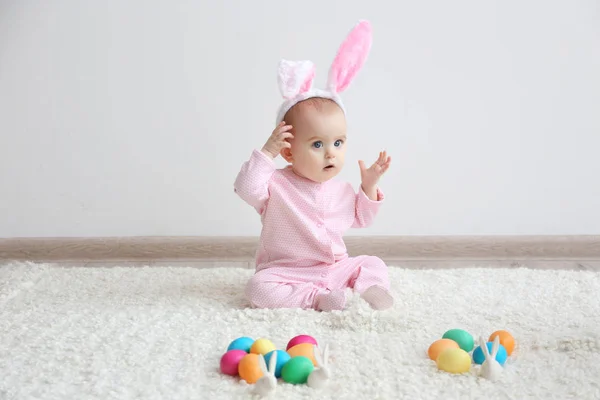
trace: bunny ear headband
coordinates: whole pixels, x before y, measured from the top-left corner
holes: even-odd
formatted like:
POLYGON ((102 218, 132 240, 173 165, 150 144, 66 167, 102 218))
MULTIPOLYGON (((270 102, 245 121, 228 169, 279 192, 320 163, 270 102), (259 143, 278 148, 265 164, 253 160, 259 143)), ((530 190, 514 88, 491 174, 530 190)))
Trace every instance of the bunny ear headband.
POLYGON ((345 114, 345 108, 339 95, 348 87, 364 64, 371 48, 372 36, 371 24, 367 21, 361 20, 355 25, 339 48, 336 56, 330 68, 327 83, 327 89, 314 89, 312 85, 315 74, 315 66, 312 62, 307 60, 297 61, 281 60, 278 69, 278 80, 279 88, 284 100, 278 111, 276 124, 279 124, 289 109, 299 102, 314 97, 318 97, 330 99, 337 103, 345 114))

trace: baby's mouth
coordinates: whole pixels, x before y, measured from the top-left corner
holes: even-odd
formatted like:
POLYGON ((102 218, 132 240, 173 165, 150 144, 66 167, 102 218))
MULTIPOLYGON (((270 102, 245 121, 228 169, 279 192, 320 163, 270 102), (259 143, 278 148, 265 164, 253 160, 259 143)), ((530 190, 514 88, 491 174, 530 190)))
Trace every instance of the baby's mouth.
POLYGON ((328 166, 324 167, 325 170, 329 170, 334 168, 336 167, 332 164, 329 164, 331 165, 326 165, 328 166))

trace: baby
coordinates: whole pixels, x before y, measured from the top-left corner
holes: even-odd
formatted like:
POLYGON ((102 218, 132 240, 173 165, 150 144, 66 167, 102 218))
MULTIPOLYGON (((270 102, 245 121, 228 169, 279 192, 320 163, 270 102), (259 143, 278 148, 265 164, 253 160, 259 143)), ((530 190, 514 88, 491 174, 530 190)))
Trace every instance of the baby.
POLYGON ((277 126, 260 150, 255 149, 242 167, 234 183, 234 191, 261 215, 262 231, 256 257, 256 272, 246 285, 246 295, 252 306, 262 308, 297 308, 327 311, 344 309, 351 290, 357 291, 374 309, 383 310, 393 306, 387 267, 381 259, 371 256, 349 257, 342 236, 351 227, 366 227, 372 223, 385 197, 377 184, 389 167, 391 158, 381 151, 376 162, 368 169, 360 160, 361 184, 357 194, 350 184, 333 179, 344 166, 346 147, 346 124, 345 109, 338 95, 350 82, 362 64, 370 44, 370 25, 363 21, 356 26, 342 46, 331 69, 328 90, 311 90, 314 68, 310 62, 297 62, 281 61, 279 75, 280 88, 286 100, 279 110, 277 126), (280 155, 290 164, 284 168, 277 169, 273 160, 280 155))

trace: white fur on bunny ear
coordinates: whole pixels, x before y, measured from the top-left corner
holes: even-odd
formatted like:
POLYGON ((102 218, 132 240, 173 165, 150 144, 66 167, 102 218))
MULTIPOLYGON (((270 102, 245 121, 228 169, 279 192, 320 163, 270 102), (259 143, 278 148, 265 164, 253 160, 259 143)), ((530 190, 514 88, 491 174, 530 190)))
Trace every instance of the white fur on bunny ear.
POLYGON ((480 346, 484 354, 484 357, 487 361, 487 359, 491 359, 490 355, 488 350, 487 343, 483 338, 484 337, 480 337, 480 346))
POLYGON ((275 375, 275 373, 277 362, 277 351, 274 351, 271 355, 269 362, 269 371, 271 375, 275 375))
POLYGON ((313 62, 307 60, 297 61, 292 61, 284 59, 280 61, 278 69, 278 81, 280 92, 284 98, 289 99, 294 97, 301 93, 307 92, 312 88, 312 84, 315 74, 315 66, 313 62))
POLYGON ((500 344, 499 339, 499 335, 496 335, 493 342, 492 348, 492 352, 491 357, 495 359, 497 354, 498 353, 500 344))
POLYGON ((264 357, 262 354, 259 354, 259 367, 265 376, 268 375, 268 371, 264 357))
POLYGON ((318 346, 314 344, 313 345, 313 354, 318 366, 321 366, 323 363, 321 355, 321 352, 318 346))
POLYGON ((364 64, 371 48, 372 40, 372 29, 369 21, 361 20, 350 32, 344 41, 339 47, 338 52, 330 69, 328 79, 328 89, 336 93, 344 91, 352 81, 364 64))

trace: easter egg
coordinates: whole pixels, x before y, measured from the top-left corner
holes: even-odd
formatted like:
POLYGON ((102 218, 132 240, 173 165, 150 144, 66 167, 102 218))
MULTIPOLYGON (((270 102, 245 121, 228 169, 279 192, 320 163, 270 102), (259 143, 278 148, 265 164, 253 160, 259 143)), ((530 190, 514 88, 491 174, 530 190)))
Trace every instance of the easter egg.
POLYGON ((252 345, 250 349, 250 353, 258 354, 262 354, 264 355, 276 349, 275 345, 269 340, 265 338, 258 338, 252 345))
POLYGON ((245 351, 237 349, 227 351, 221 358, 220 361, 220 369, 222 373, 233 376, 238 376, 238 366, 242 358, 248 354, 245 351))
POLYGON ((275 374, 276 378, 280 378, 282 369, 285 364, 291 359, 291 356, 286 352, 282 350, 275 350, 270 352, 265 355, 265 361, 267 366, 269 366, 270 359, 273 353, 277 353, 277 356, 275 374))
POLYGON ((246 353, 250 352, 250 349, 253 343, 254 343, 254 339, 253 339, 249 337, 241 337, 232 341, 229 345, 227 349, 227 351, 228 351, 236 349, 245 351, 246 353))
POLYGON ((294 357, 303 356, 311 360, 314 366, 318 366, 314 354, 314 349, 312 343, 302 343, 294 346, 287 350, 287 352, 292 358, 294 357))
MULTIPOLYGON (((472 357, 473 355, 473 361, 477 364, 482 364, 485 360, 485 356, 481 346, 477 346, 473 352, 472 357)), ((501 343, 499 346, 498 352, 495 358, 502 366, 506 362, 507 356, 507 351, 501 343)), ((487 342, 488 353, 489 352, 491 356, 493 346, 493 342, 487 342)))
POLYGON ((238 373, 240 377, 250 384, 256 383, 263 374, 259 364, 259 354, 247 353, 240 361, 238 367, 238 373))
POLYGON ((508 356, 512 355, 515 345, 515 339, 510 333, 505 330, 498 330, 491 334, 488 340, 492 343, 496 336, 500 336, 500 343, 506 350, 508 356))
POLYGON ((303 384, 307 382, 308 377, 313 370, 314 366, 312 362, 309 358, 302 356, 298 356, 292 358, 283 366, 281 375, 284 381, 289 383, 296 384, 303 384))
POLYGON ((460 329, 451 329, 444 333, 443 338, 446 339, 450 339, 456 342, 463 351, 469 352, 473 349, 474 345, 474 340, 471 334, 464 330, 460 329))
POLYGON ((293 338, 289 341, 287 345, 286 350, 288 350, 298 344, 305 343, 317 344, 317 341, 312 336, 306 335, 298 335, 293 338))
POLYGON ((428 350, 428 355, 431 360, 436 361, 439 355, 443 351, 450 348, 456 348, 456 349, 460 348, 457 342, 453 340, 449 339, 439 339, 431 344, 428 350))
POLYGON ((460 348, 450 348, 443 351, 438 357, 436 362, 438 368, 444 371, 451 373, 457 374, 464 373, 469 371, 471 366, 471 358, 468 353, 464 350, 460 348))

